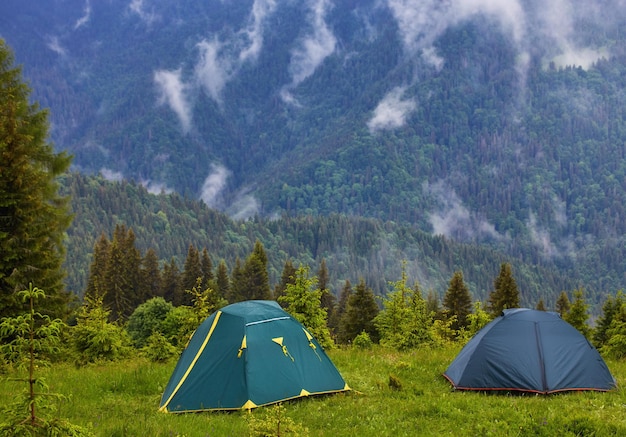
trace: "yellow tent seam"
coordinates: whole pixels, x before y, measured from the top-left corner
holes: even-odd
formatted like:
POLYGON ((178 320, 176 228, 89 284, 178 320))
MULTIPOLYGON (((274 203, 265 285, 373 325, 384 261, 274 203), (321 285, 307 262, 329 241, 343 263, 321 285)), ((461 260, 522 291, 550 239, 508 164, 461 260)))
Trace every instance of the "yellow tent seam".
POLYGON ((167 406, 180 388, 184 382, 195 365, 207 344, 213 332, 222 313, 221 311, 217 311, 215 318, 211 327, 202 345, 199 349, 187 370, 175 388, 170 396, 167 400, 159 410, 160 411, 166 411, 167 406))

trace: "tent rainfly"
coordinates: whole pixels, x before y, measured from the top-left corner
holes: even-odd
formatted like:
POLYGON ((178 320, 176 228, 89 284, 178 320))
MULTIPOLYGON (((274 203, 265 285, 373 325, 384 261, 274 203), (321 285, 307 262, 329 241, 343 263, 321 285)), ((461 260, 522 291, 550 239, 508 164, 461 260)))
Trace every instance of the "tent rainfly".
POLYGON ((231 304, 212 314, 198 327, 181 355, 162 396, 159 410, 165 412, 187 412, 247 409, 305 396, 351 390, 317 341, 301 324, 287 313, 275 301, 260 301, 256 300, 231 304))
POLYGON ((566 391, 586 390, 607 391, 617 386, 616 382, 599 353, 580 332, 560 317, 558 313, 526 309, 508 309, 478 332, 466 345, 443 374, 457 390, 495 390, 529 392, 544 394, 566 391))

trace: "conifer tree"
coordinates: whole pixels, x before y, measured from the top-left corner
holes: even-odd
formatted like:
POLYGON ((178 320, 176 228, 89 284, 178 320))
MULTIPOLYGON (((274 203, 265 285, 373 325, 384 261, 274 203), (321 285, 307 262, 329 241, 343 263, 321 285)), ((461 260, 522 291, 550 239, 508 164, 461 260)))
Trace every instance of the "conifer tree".
POLYGON ((149 248, 141 261, 140 271, 141 279, 140 286, 142 303, 143 303, 154 297, 162 296, 161 271, 159 267, 159 260, 156 252, 153 248, 149 248))
POLYGON ((244 274, 246 286, 243 292, 244 300, 251 300, 255 299, 268 300, 272 298, 269 282, 268 265, 268 259, 261 241, 257 240, 254 247, 253 251, 247 259, 244 268, 244 274))
POLYGON ((326 263, 324 257, 321 261, 317 276, 318 280, 319 287, 322 293, 321 298, 321 306, 326 310, 328 314, 332 313, 337 303, 337 300, 331 289, 329 287, 329 274, 326 263))
POLYGON ((608 331, 615 317, 619 312, 625 302, 625 298, 622 291, 618 291, 615 297, 609 295, 605 301, 602 308, 602 313, 596 323, 596 326, 593 335, 593 344, 598 349, 605 345, 609 338, 607 330, 608 331))
POLYGON ((442 310, 441 309, 438 296, 435 291, 431 289, 427 294, 426 303, 426 307, 429 313, 433 318, 437 319, 441 317, 442 310))
POLYGON ((518 308, 520 304, 520 298, 518 288, 511 270, 511 265, 507 263, 501 264, 500 272, 494 281, 494 289, 490 294, 488 300, 488 309, 493 318, 499 316, 504 309, 513 308, 518 308))
POLYGON ((218 265, 216 273, 216 280, 215 278, 216 286, 216 290, 219 296, 225 299, 227 299, 230 294, 230 282, 229 278, 228 269, 225 261, 222 259, 218 265))
POLYGON ((373 342, 378 342, 379 338, 379 334, 373 320, 377 316, 379 309, 373 291, 368 287, 363 279, 361 279, 353 294, 351 294, 346 305, 345 311, 340 321, 339 338, 342 343, 349 343, 358 335, 363 331, 367 333, 373 342))
POLYGON ((295 284, 296 269, 293 265, 292 261, 289 259, 285 261, 281 275, 280 282, 275 285, 274 292, 274 299, 284 308, 286 307, 286 303, 281 298, 285 293, 288 284, 295 284))
POLYGON ((584 299, 584 293, 581 287, 573 292, 574 301, 569 310, 565 315, 564 319, 573 326, 586 337, 590 338, 591 330, 587 322, 589 315, 588 310, 589 306, 584 299))
POLYGON ((461 271, 456 271, 450 281, 448 289, 444 297, 443 306, 445 309, 445 316, 448 320, 452 320, 450 326, 454 331, 459 331, 468 325, 467 317, 472 312, 472 302, 469 290, 463 279, 463 275, 461 271))
POLYGON ((20 67, 15 67, 13 54, 4 41, 0 40, 0 316, 13 317, 27 310, 25 306, 17 297, 17 292, 27 288, 31 282, 46 290, 49 299, 44 312, 57 317, 64 317, 69 296, 64 290, 63 280, 65 275, 62 265, 65 255, 64 234, 71 222, 68 198, 60 196, 58 180, 69 168, 72 159, 65 152, 55 153, 51 144, 47 142, 48 132, 48 112, 40 109, 38 103, 30 103, 30 89, 22 80, 22 73, 20 67))
POLYGON ((559 296, 556 302, 556 310, 562 318, 564 318, 570 308, 570 301, 566 292, 562 291, 559 296))
POLYGON ((246 299, 245 294, 247 283, 242 262, 238 256, 235 260, 235 264, 231 273, 230 289, 230 293, 226 298, 230 303, 234 303, 242 301, 246 299))
POLYGON ((111 244, 105 277, 105 292, 103 296, 103 303, 110 311, 111 320, 125 320, 133 311, 138 304, 140 255, 135 246, 135 236, 131 229, 127 231, 125 226, 117 224, 115 229, 113 240, 111 244))
POLYGON ((351 284, 349 280, 346 280, 342 289, 339 297, 338 302, 331 314, 329 314, 329 320, 328 324, 332 334, 335 336, 337 336, 339 332, 341 319, 345 313, 346 306, 349 299, 353 292, 351 284))
POLYGON ((179 290, 181 289, 180 271, 176 263, 174 258, 171 258, 170 262, 164 265, 161 277, 161 294, 165 300, 171 303, 175 306, 179 306, 182 304, 177 300, 180 296, 179 290))
POLYGON ((188 250, 182 273, 180 294, 177 298, 178 305, 191 305, 191 295, 187 292, 195 287, 196 287, 198 278, 203 279, 203 271, 200 259, 199 251, 190 243, 188 250))
POLYGON ((317 340, 323 348, 330 348, 334 346, 327 324, 327 312, 321 305, 321 298, 322 292, 317 286, 317 277, 309 277, 309 266, 300 266, 293 277, 293 283, 286 284, 285 294, 279 298, 279 302, 286 304, 286 311, 306 327, 306 328, 317 340))
POLYGON ((105 284, 107 267, 110 249, 110 242, 103 232, 94 247, 93 258, 90 268, 88 280, 85 295, 94 298, 103 296, 106 290, 105 284))
POLYGON ((540 298, 535 308, 537 310, 541 311, 545 311, 547 310, 544 302, 543 298, 540 298))
POLYGON ((203 287, 207 287, 210 286, 214 278, 213 269, 213 265, 207 249, 205 247, 202 252, 200 263, 201 267, 202 275, 203 282, 202 283, 203 287))

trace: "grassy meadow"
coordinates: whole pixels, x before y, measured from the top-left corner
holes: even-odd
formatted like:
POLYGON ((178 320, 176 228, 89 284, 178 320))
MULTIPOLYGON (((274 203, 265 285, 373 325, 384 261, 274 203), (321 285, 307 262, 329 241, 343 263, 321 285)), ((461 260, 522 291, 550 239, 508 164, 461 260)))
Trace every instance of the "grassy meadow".
MULTIPOLYGON (((438 436, 442 435, 467 436, 481 435, 508 436, 540 435, 549 436, 597 436, 626 435, 626 391, 622 388, 606 393, 584 392, 548 396, 492 394, 453 391, 441 374, 459 351, 459 345, 433 350, 425 349, 402 353, 378 347, 369 350, 341 349, 330 351, 329 355, 353 390, 351 393, 308 398, 284 403, 281 408, 271 407, 259 408, 251 412, 168 414, 157 411, 161 394, 175 365, 175 360, 167 363, 153 363, 139 357, 132 360, 77 368, 70 364, 55 364, 49 368, 38 370, 53 391, 67 396, 68 400, 58 404, 58 415, 76 424, 88 427, 98 436, 187 436, 248 436, 259 427, 254 423, 277 424, 279 415, 283 424, 289 421, 301 431, 290 433, 282 426, 280 435, 301 435, 320 436, 438 436), (396 384, 390 384, 390 377, 396 384)), ((5 404, 25 389, 25 384, 1 378, 0 387, 0 403, 5 404)), ((606 361, 621 387, 626 377, 626 362, 606 361)))

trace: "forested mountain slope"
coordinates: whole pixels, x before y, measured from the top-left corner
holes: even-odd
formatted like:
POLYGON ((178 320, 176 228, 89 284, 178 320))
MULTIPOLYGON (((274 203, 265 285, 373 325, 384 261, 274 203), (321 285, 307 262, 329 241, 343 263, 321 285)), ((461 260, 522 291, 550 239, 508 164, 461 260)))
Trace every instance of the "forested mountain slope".
MULTIPOLYGON (((67 268, 69 273, 68 288, 78 294, 83 294, 94 247, 101 231, 111 240, 116 224, 123 224, 134 231, 137 247, 143 255, 151 247, 165 263, 173 258, 182 271, 190 243, 200 250, 206 248, 215 267, 223 258, 231 271, 236 259, 245 260, 259 239, 267 252, 271 285, 278 283, 285 262, 290 260, 296 267, 300 264, 308 265, 314 275, 325 258, 332 292, 339 294, 347 279, 354 285, 363 278, 378 296, 392 290, 388 282, 400 280, 403 260, 410 284, 418 282, 425 297, 430 290, 443 297, 455 270, 461 270, 475 300, 485 301, 503 262, 511 263, 524 305, 533 307, 541 298, 552 309, 561 290, 572 291, 584 283, 547 266, 534 266, 478 245, 456 243, 441 236, 432 236, 411 226, 369 218, 349 217, 343 215, 288 217, 234 221, 222 213, 209 208, 202 202, 183 198, 177 194, 150 194, 142 185, 126 182, 109 182, 100 177, 96 178, 75 173, 64 179, 64 193, 71 195, 75 219, 68 232, 67 268)), ((589 303, 601 302, 605 297, 588 292, 589 303)))
POLYGON ((626 280, 626 159, 626 52, 626 10, 621 0, 594 2, 579 0, 448 1, 212 0, 108 0, 52 0, 44 2, 5 0, 0 3, 0 35, 12 46, 34 90, 34 97, 50 110, 55 147, 73 152, 76 171, 99 172, 111 179, 135 179, 153 191, 175 191, 187 198, 198 199, 237 218, 289 214, 360 216, 410 224, 421 230, 463 242, 485 244, 528 263, 548 265, 562 273, 576 271, 593 294, 616 291, 626 280))

